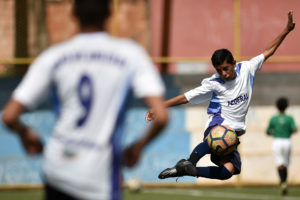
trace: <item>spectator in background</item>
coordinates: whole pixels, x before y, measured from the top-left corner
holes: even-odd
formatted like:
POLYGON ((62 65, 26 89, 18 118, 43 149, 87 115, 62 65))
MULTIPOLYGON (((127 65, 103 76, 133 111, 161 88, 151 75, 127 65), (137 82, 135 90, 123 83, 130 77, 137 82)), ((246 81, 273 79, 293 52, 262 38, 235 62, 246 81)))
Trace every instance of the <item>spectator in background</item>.
POLYGON ((291 148, 291 141, 290 139, 293 132, 294 134, 297 130, 293 117, 286 114, 285 111, 288 106, 288 100, 283 97, 276 100, 276 105, 279 113, 272 117, 269 123, 267 130, 267 134, 274 137, 273 146, 272 148, 274 153, 275 161, 280 179, 281 193, 284 196, 287 192, 287 183, 288 167, 290 158, 291 148))
POLYGON ((164 87, 158 73, 144 49, 131 40, 115 38, 104 31, 105 23, 110 14, 110 0, 74 0, 74 15, 79 20, 80 28, 80 33, 71 39, 48 49, 39 56, 32 65, 20 84, 13 93, 11 100, 5 106, 2 117, 4 123, 19 135, 25 150, 30 154, 35 154, 43 151, 43 146, 37 134, 32 129, 21 122, 19 118, 24 111, 36 107, 47 94, 52 94, 58 118, 52 136, 45 149, 45 158, 43 170, 44 173, 46 200, 67 200, 84 199, 113 200, 120 199, 120 163, 122 158, 125 165, 130 167, 136 164, 144 147, 158 135, 168 121, 168 114, 163 102, 164 87), (141 139, 126 149, 122 156, 120 142, 125 103, 131 88, 136 96, 144 99, 146 103, 156 113, 156 120, 141 139))

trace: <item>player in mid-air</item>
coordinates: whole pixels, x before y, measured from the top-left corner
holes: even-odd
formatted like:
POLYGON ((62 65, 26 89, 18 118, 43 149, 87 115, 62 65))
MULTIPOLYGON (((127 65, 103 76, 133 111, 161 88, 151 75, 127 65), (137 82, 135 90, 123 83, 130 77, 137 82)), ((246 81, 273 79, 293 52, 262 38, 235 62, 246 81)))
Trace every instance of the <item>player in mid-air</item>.
POLYGON ((281 194, 284 195, 287 193, 287 181, 286 183, 287 178, 289 162, 290 158, 291 148, 291 135, 297 131, 296 125, 292 116, 286 114, 285 111, 288 106, 288 100, 284 97, 280 97, 276 102, 276 106, 279 112, 279 113, 273 116, 270 120, 269 124, 267 128, 267 134, 274 137, 273 145, 273 149, 272 147, 274 153, 275 161, 280 179, 281 194))
POLYGON ((158 73, 145 50, 132 40, 116 38, 105 32, 105 24, 110 14, 110 0, 74 0, 74 14, 80 25, 80 33, 69 40, 49 48, 40 55, 34 62, 20 84, 13 93, 12 97, 5 107, 2 116, 3 122, 10 128, 18 134, 26 151, 31 154, 42 152, 43 148, 41 141, 32 129, 21 122, 19 118, 24 111, 36 107, 48 94, 52 94, 57 113, 57 120, 51 137, 44 151, 45 158, 43 168, 46 200, 73 200, 78 199, 117 200, 121 198, 120 191, 120 172, 121 160, 130 167, 136 164, 145 146, 157 136, 168 121, 168 114, 163 102, 164 87, 158 73), (136 96, 144 99, 147 105, 153 109, 157 117, 153 124, 145 132, 144 136, 126 149, 122 155, 121 143, 122 127, 128 94, 131 89, 136 96))
MULTIPOLYGON (((295 25, 292 12, 289 12, 287 25, 284 29, 270 44, 263 53, 247 61, 236 63, 230 51, 223 49, 216 50, 212 56, 211 60, 213 65, 217 72, 210 77, 203 80, 200 86, 185 93, 170 99, 165 102, 165 107, 170 107, 188 103, 195 104, 199 104, 204 102, 211 101, 207 110, 209 118, 205 132, 203 141, 194 148, 188 160, 182 159, 173 167, 165 169, 159 174, 159 178, 163 179, 171 177, 190 176, 203 177, 222 180, 229 179, 232 175, 241 173, 241 162, 240 155, 237 149, 230 154, 225 156, 217 156, 211 152, 207 142, 206 137, 212 128, 217 125, 226 125, 234 129, 238 136, 244 135, 246 129, 245 120, 252 94, 254 77, 257 71, 261 69, 263 62, 272 56, 281 43, 290 32, 294 29, 295 25), (211 153, 211 161, 218 166, 196 167, 197 162, 206 154, 211 153)), ((152 121, 156 116, 150 109, 146 115, 146 121, 152 121)))

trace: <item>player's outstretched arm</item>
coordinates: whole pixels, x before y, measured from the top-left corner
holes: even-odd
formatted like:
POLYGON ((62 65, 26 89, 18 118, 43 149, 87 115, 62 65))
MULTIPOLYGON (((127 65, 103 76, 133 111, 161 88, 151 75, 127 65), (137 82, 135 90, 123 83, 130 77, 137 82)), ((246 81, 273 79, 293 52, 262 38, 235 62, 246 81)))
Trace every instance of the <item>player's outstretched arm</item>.
MULTIPOLYGON (((180 95, 179 95, 168 100, 164 102, 164 104, 166 108, 175 106, 188 103, 188 101, 185 96, 186 95, 182 94, 180 95)), ((149 122, 155 119, 156 117, 153 111, 153 109, 150 109, 147 113, 145 118, 146 122, 149 122)))
POLYGON ((295 23, 293 21, 293 13, 291 10, 288 14, 288 20, 287 24, 285 28, 271 43, 265 50, 263 53, 266 60, 275 53, 275 52, 285 38, 289 33, 290 32, 294 29, 295 25, 295 23))
POLYGON ((29 154, 34 154, 42 152, 43 148, 42 143, 33 130, 23 124, 19 119, 20 115, 24 112, 25 108, 22 104, 15 100, 11 99, 6 105, 3 111, 2 118, 3 121, 6 126, 18 134, 20 138, 24 148, 29 154))
POLYGON ((150 128, 145 135, 145 136, 129 147, 125 150, 124 155, 124 164, 129 167, 131 167, 135 165, 138 161, 142 152, 142 151, 146 145, 150 143, 155 137, 159 135, 161 131, 166 125, 168 121, 168 115, 167 110, 164 104, 163 98, 157 97, 147 97, 149 98, 145 98, 145 101, 149 107, 151 107, 155 115, 155 119, 153 123, 150 128))

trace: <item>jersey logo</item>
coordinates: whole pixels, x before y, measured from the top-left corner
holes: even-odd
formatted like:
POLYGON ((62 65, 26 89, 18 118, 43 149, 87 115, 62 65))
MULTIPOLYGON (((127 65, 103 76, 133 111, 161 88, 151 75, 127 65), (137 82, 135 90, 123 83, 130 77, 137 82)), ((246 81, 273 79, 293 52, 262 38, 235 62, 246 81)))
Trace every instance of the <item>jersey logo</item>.
POLYGON ((245 94, 243 94, 236 98, 230 101, 228 101, 228 106, 236 105, 245 101, 248 100, 249 97, 247 93, 245 94))

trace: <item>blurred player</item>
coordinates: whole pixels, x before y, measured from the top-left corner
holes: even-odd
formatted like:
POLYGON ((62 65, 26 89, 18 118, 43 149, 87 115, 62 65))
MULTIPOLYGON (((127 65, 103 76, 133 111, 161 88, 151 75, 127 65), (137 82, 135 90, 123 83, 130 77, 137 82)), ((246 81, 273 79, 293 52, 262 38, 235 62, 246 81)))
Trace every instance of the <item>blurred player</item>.
MULTIPOLYGON (((218 156, 210 152, 206 137, 211 129, 217 125, 226 125, 234 129, 238 136, 244 135, 246 129, 245 120, 251 98, 253 86, 254 77, 257 71, 261 69, 263 62, 272 56, 281 43, 290 31, 294 30, 293 16, 292 12, 288 12, 288 23, 285 28, 265 50, 263 53, 247 61, 236 63, 230 51, 223 49, 216 50, 212 56, 212 63, 217 72, 209 78, 203 79, 202 85, 185 93, 175 97, 165 102, 165 107, 170 107, 188 103, 195 104, 199 104, 204 102, 211 101, 207 110, 209 116, 209 120, 207 124, 207 128, 204 133, 204 137, 203 142, 196 146, 192 152, 188 160, 183 159, 178 162, 174 167, 165 169, 159 174, 159 178, 164 179, 169 177, 190 176, 204 177, 214 179, 218 179, 222 180, 229 179, 232 175, 241 173, 241 162, 240 155, 237 149, 227 156, 218 156), (218 166, 196 167, 197 162, 206 154, 211 153, 211 160, 218 166)), ((146 116, 146 121, 152 121, 156 116, 150 109, 146 116)))
POLYGON ((277 168, 280 179, 281 190, 281 194, 284 195, 287 193, 287 181, 286 183, 288 171, 287 169, 289 164, 291 149, 291 142, 290 138, 293 133, 297 132, 297 130, 293 117, 286 114, 285 111, 288 106, 288 100, 285 98, 279 98, 276 102, 276 106, 279 112, 279 113, 272 117, 269 123, 267 130, 267 134, 274 137, 273 148, 274 155, 277 168))
POLYGON ((46 192, 46 199, 84 199, 115 200, 120 199, 120 167, 122 158, 125 165, 130 167, 136 164, 144 147, 154 138, 155 138, 166 124, 168 119, 168 115, 163 103, 164 88, 158 73, 144 49, 131 40, 115 38, 105 32, 104 25, 110 14, 110 0, 74 0, 74 15, 78 18, 80 26, 80 33, 71 39, 48 49, 39 56, 32 65, 19 86, 15 90, 10 101, 6 105, 2 116, 5 124, 19 135, 26 151, 31 154, 40 153, 43 149, 40 139, 31 128, 23 124, 19 119, 20 115, 27 109, 31 109, 37 106, 47 94, 51 93, 55 103, 58 118, 51 138, 45 149, 45 159, 43 168, 46 192), (153 124, 146 132, 145 136, 125 150, 122 156, 120 143, 125 103, 131 88, 136 96, 144 99, 147 105, 153 109, 157 117, 153 124))

